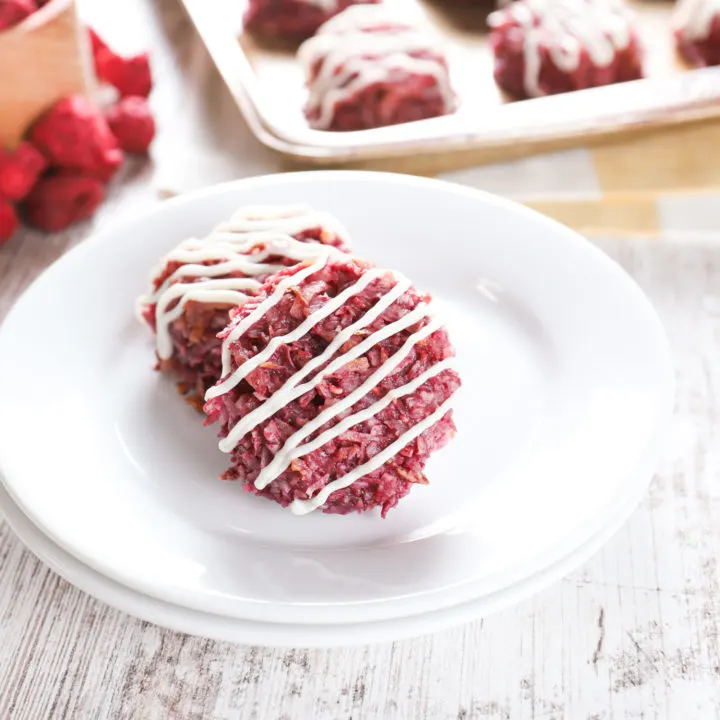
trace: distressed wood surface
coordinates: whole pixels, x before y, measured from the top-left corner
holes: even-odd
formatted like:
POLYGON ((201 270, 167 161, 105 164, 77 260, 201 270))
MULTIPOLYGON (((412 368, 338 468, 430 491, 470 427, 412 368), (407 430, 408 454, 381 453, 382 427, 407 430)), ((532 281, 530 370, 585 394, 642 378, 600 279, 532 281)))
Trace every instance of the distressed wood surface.
MULTIPOLYGON (((600 244, 632 272, 659 309, 676 353, 678 372, 677 417, 665 460, 648 496, 617 536, 581 569, 532 600, 481 621, 443 633, 400 643, 336 650, 271 650, 213 642, 168 632, 126 616, 81 593, 40 564, 0 521, 0 720, 40 720, 60 718, 164 719, 350 720, 395 718, 413 720, 609 720, 613 718, 699 720, 718 717, 720 702, 720 445, 716 439, 720 384, 720 245, 605 239, 600 244)), ((110 189, 109 198, 95 222, 52 237, 26 231, 0 250, 0 319, 27 284, 45 267, 95 228, 156 204, 183 165, 183 149, 204 140, 203 153, 182 170, 211 181, 276 169, 278 162, 248 138, 235 111, 173 0, 112 2, 85 2, 87 15, 110 37, 152 47, 158 84, 153 100, 161 129, 152 162, 131 162, 110 189), (122 33, 122 22, 131 24, 134 32, 122 33), (201 129, 212 128, 212 141, 201 129)))

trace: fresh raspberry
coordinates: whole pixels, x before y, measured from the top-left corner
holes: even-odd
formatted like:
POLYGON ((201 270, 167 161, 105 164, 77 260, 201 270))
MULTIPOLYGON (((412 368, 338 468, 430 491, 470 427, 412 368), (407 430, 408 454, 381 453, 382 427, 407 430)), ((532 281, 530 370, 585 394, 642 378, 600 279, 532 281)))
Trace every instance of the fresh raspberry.
POLYGON ((79 173, 61 172, 43 178, 36 184, 24 203, 24 216, 29 224, 44 231, 55 232, 66 228, 75 222, 88 218, 93 214, 104 198, 104 187, 96 177, 79 173))
POLYGON ((0 151, 0 196, 15 201, 23 199, 30 191, 47 166, 47 162, 42 153, 29 142, 23 142, 14 152, 0 151))
POLYGON ((38 9, 37 3, 33 0, 0 0, 0 31, 6 29, 10 28, 18 24, 33 13, 38 9))
POLYGON ((97 54, 100 50, 109 50, 108 46, 105 42, 97 33, 94 29, 88 27, 88 32, 90 37, 92 49, 93 56, 97 54))
POLYGON ((111 131, 115 134, 124 152, 141 154, 147 152, 155 134, 155 123, 147 101, 144 97, 136 96, 129 96, 122 99, 107 111, 106 115, 111 131))
POLYGON ((100 80, 111 85, 117 89, 122 97, 135 95, 145 97, 149 95, 152 88, 152 79, 148 53, 143 53, 127 58, 119 56, 110 49, 106 47, 98 49, 94 56, 96 74, 100 80))
POLYGON ((63 169, 81 171, 105 181, 109 180, 123 161, 123 152, 100 110, 87 98, 80 96, 70 96, 60 101, 33 126, 30 133, 30 139, 45 155, 53 166, 63 169))
POLYGON ((122 97, 131 96, 138 96, 147 97, 152 89, 152 79, 148 53, 143 53, 127 58, 123 57, 112 50, 108 45, 92 28, 88 28, 92 47, 96 75, 103 82, 111 85, 117 89, 122 97))
POLYGON ((19 227, 19 221, 13 205, 6 199, 0 197, 0 245, 8 241, 19 227))

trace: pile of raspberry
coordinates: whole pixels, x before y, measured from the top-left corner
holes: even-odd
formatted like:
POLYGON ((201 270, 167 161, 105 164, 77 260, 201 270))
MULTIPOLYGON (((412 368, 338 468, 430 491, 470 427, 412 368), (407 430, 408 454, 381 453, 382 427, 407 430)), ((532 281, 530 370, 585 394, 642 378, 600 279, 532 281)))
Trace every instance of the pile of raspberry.
MULTIPOLYGON (((30 226, 49 232, 56 232, 91 216, 104 199, 106 184, 122 164, 126 153, 146 154, 155 134, 155 124, 147 99, 153 86, 148 54, 144 53, 131 57, 123 57, 114 52, 93 30, 89 30, 96 75, 100 81, 114 87, 119 98, 112 106, 102 109, 86 97, 77 95, 62 98, 30 126, 23 141, 13 150, 0 150, 0 244, 10 239, 20 225, 20 217, 30 226)), ((2 0, 0 4, 0 31, 16 25, 45 3, 37 0, 2 0)))

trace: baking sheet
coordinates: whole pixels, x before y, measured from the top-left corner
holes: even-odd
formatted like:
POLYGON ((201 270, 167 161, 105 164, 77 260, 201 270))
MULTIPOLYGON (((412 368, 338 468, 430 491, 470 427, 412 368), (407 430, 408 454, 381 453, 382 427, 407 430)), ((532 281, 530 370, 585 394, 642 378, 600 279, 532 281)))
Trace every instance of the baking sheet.
POLYGON ((459 110, 451 115, 386 128, 344 133, 310 130, 302 113, 305 96, 302 72, 292 49, 265 42, 242 31, 242 16, 246 4, 241 0, 182 0, 215 62, 252 129, 263 143, 297 159, 327 163, 336 163, 425 152, 449 152, 474 148, 509 147, 517 154, 518 144, 536 147, 562 139, 584 142, 592 137, 610 135, 639 128, 671 124, 720 115, 720 67, 689 71, 676 56, 670 23, 674 4, 668 0, 642 0, 630 3, 638 16, 640 31, 646 50, 646 79, 632 82, 525 101, 509 101, 495 85, 485 20, 494 4, 484 1, 471 7, 457 7, 448 3, 411 0, 386 0, 401 16, 418 18, 445 44, 452 78, 460 99, 459 110))

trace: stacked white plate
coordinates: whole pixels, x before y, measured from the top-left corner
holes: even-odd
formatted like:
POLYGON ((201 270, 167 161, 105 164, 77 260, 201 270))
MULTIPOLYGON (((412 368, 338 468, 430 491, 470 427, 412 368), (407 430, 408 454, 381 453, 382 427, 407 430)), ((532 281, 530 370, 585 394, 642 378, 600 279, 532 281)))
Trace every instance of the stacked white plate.
POLYGON ((508 201, 438 181, 378 173, 318 172, 270 176, 219 186, 165 203, 154 212, 98 234, 55 263, 22 297, 0 329, 0 467, 4 477, 0 508, 28 548, 71 582, 109 604, 161 625, 200 635, 256 644, 322 646, 387 640, 424 633, 476 618, 529 596, 582 563, 624 522, 646 489, 659 455, 673 404, 673 372, 667 342, 654 310, 632 280, 617 266, 574 232, 508 201), (403 272, 436 297, 455 346, 463 385, 456 404, 457 437, 428 464, 429 486, 418 486, 383 521, 377 513, 341 517, 316 513, 300 518, 217 477, 227 458, 218 451, 214 428, 204 428, 196 412, 180 400, 171 381, 153 372, 153 338, 135 319, 134 304, 158 258, 186 236, 202 236, 241 205, 299 203, 331 212, 349 228, 358 255, 403 272))

